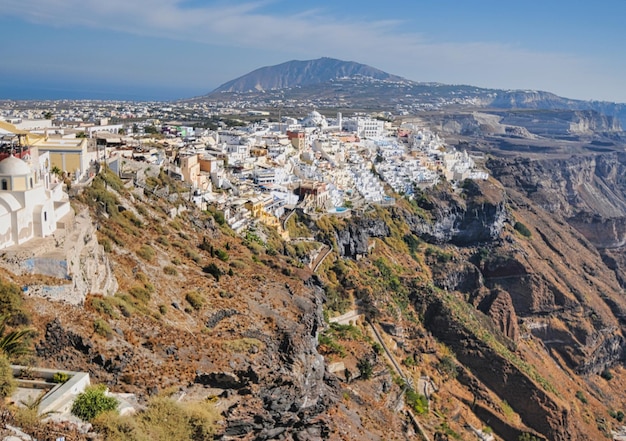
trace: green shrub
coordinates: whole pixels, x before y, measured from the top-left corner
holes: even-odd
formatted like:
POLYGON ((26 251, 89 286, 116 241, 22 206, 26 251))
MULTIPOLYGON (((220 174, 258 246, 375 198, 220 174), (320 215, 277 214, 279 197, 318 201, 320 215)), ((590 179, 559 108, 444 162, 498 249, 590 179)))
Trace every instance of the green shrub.
POLYGON ((154 249, 150 246, 146 244, 145 244, 141 246, 141 247, 136 253, 137 255, 148 262, 150 262, 154 259, 155 255, 156 254, 154 249))
POLYGON ((609 381, 613 378, 613 374, 611 372, 607 367, 606 369, 604 369, 600 375, 603 378, 608 381, 609 381))
POLYGON ((214 263, 211 263, 203 267, 203 272, 210 274, 214 277, 216 281, 219 281, 220 277, 222 273, 218 266, 214 263))
POLYGON ((3 353, 0 353, 0 398, 9 397, 17 387, 17 383, 13 376, 13 372, 8 359, 3 353))
POLYGON ((418 415, 426 414, 428 411, 428 401, 426 397, 416 392, 413 389, 409 388, 405 392, 405 398, 407 405, 413 409, 418 415))
POLYGON ((589 402, 582 391, 577 391, 575 395, 577 399, 579 399, 583 404, 587 404, 589 402))
POLYGON ((216 431, 216 421, 220 418, 211 403, 177 403, 170 400, 172 404, 165 405, 161 403, 156 403, 156 399, 152 399, 146 410, 133 416, 123 416, 110 412, 103 413, 92 421, 95 430, 107 441, 146 441, 150 440, 205 441, 212 440, 216 431))
POLYGON ((198 264, 202 261, 202 257, 196 252, 190 249, 185 252, 186 257, 192 260, 196 263, 198 264))
POLYGON ((224 341, 221 346, 226 350, 239 353, 249 353, 253 350, 257 351, 265 347, 265 344, 259 340, 255 338, 244 337, 239 339, 224 341))
POLYGON ((57 372, 53 375, 52 382, 62 384, 67 382, 71 377, 68 373, 62 372, 57 372))
POLYGON ((527 432, 520 435, 519 434, 518 441, 541 441, 541 439, 530 433, 527 432))
POLYGON ((514 229, 517 231, 522 235, 526 237, 531 237, 531 231, 522 223, 518 221, 514 225, 514 229))
POLYGON ((186 301, 190 304, 192 308, 196 310, 200 310, 204 304, 205 300, 201 294, 196 291, 191 291, 187 293, 185 297, 186 301))
POLYGON ((402 364, 403 364, 408 367, 413 367, 417 365, 417 363, 414 357, 412 356, 407 356, 403 361, 402 359, 402 364))
POLYGON ((119 403, 117 399, 106 395, 106 387, 103 385, 96 385, 92 386, 88 386, 85 391, 78 395, 72 405, 71 412, 72 414, 85 421, 91 421, 96 417, 104 412, 112 411, 116 410, 119 403))
POLYGON ((106 238, 102 238, 99 242, 103 247, 103 248, 106 253, 110 253, 112 250, 112 244, 110 239, 106 238))
POLYGON ((214 219, 219 225, 223 225, 226 223, 225 218, 223 212, 218 211, 214 211, 212 214, 214 219))
POLYGON ((172 276, 177 276, 178 274, 178 272, 176 268, 168 265, 169 266, 165 266, 163 269, 164 274, 172 276))
POLYGON ((357 367, 359 370, 361 374, 361 378, 366 379, 364 380, 370 379, 373 373, 373 366, 371 362, 366 358, 361 358, 357 363, 357 367))
POLYGON ((225 262, 228 260, 229 256, 227 252, 221 249, 218 249, 216 252, 216 257, 220 260, 225 262))
POLYGON ((318 336, 319 350, 322 354, 335 354, 345 358, 346 354, 345 349, 335 340, 333 336, 326 333, 323 333, 318 336))
POLYGON ((116 312, 114 307, 110 298, 94 297, 89 298, 89 303, 94 310, 101 314, 107 315, 112 318, 117 318, 118 316, 117 312, 116 312))
POLYGON ((145 304, 149 302, 151 298, 151 295, 150 290, 144 287, 137 285, 129 289, 129 294, 140 302, 140 303, 145 304))
POLYGON ((0 312, 7 317, 6 324, 15 325, 26 325, 30 323, 30 318, 29 314, 23 305, 22 293, 20 287, 12 283, 0 279, 0 312))
POLYGON ((372 344, 372 348, 377 355, 381 355, 383 352, 384 351, 382 346, 377 342, 375 342, 372 344))
POLYGON ((449 378, 457 378, 457 368, 455 360, 450 356, 447 355, 442 358, 438 364, 438 368, 442 374, 449 378))
POLYGON ((160 236, 156 239, 157 243, 158 243, 166 247, 170 245, 170 243, 169 239, 165 236, 160 236))
POLYGON ((109 325, 104 320, 100 319, 96 319, 94 322, 94 332, 108 339, 112 336, 112 331, 109 325))

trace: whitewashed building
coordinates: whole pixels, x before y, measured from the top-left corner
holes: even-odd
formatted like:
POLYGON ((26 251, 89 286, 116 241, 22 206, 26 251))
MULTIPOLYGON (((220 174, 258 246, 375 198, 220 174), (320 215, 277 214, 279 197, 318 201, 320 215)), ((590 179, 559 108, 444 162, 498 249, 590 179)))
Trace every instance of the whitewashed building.
MULTIPOLYGON (((57 222, 71 211, 68 195, 62 191, 62 184, 47 185, 50 181, 47 166, 43 174, 40 170, 34 169, 24 161, 14 156, 9 156, 0 162, 0 249, 22 244, 36 237, 46 237, 54 233, 57 227, 57 222)), ((46 156, 41 156, 45 162, 46 156)))

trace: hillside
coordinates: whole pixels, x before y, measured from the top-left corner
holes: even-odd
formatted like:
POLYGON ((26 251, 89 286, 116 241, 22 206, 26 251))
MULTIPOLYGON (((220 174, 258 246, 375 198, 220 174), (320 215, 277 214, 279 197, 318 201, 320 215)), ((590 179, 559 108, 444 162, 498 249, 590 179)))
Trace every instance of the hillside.
MULTIPOLYGON (((99 226, 98 238, 110 259, 120 290, 113 296, 90 295, 84 305, 71 305, 33 297, 23 299, 35 331, 33 365, 90 372, 93 382, 106 384, 112 391, 136 393, 141 404, 164 393, 181 402, 208 402, 221 417, 214 430, 218 439, 316 439, 349 440, 411 439, 421 430, 430 439, 474 439, 478 430, 504 440, 530 439, 577 440, 604 438, 619 426, 626 406, 623 332, 626 303, 623 293, 623 264, 615 247, 622 246, 622 232, 610 243, 588 235, 579 220, 591 216, 611 222, 616 233, 626 211, 617 156, 590 155, 583 165, 580 160, 519 161, 502 158, 488 164, 500 181, 467 182, 459 192, 444 184, 420 194, 414 203, 400 199, 395 207, 371 209, 347 219, 293 215, 287 225, 292 237, 314 237, 317 242, 284 241, 264 226, 239 238, 223 224, 219 211, 202 212, 187 203, 183 188, 156 169, 146 182, 146 190, 127 188, 115 175, 103 174, 73 202, 75 208, 88 207, 99 226), (315 275, 306 264, 325 243, 334 249, 315 275), (359 315, 346 324, 329 323, 328 319, 353 310, 359 315), (605 192, 604 204, 594 205, 591 195, 605 192)), ((19 277, 4 271, 1 279, 18 287, 32 282, 32 276, 19 277)))

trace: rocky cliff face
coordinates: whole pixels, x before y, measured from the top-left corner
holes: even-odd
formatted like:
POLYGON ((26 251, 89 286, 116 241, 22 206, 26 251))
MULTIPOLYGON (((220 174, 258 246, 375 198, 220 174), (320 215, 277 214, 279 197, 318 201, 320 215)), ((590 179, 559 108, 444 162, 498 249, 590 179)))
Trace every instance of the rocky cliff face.
POLYGON ((25 247, 16 247, 5 251, 1 265, 18 275, 30 274, 53 277, 56 283, 30 283, 25 292, 29 295, 43 297, 72 304, 83 304, 88 294, 114 295, 117 290, 118 283, 111 267, 111 263, 102 246, 98 243, 96 230, 91 216, 86 210, 76 215, 68 215, 64 220, 63 227, 58 229, 53 236, 33 241, 25 247))
POLYGON ((389 228, 381 219, 362 218, 358 218, 353 222, 348 223, 345 228, 339 230, 334 233, 338 249, 337 251, 340 256, 354 258, 367 254, 370 246, 370 239, 375 238, 385 237, 389 236, 389 228))
POLYGON ((519 159, 511 161, 505 160, 494 160, 489 163, 492 173, 508 187, 522 193, 533 203, 550 213, 563 218, 599 250, 608 266, 615 274, 622 286, 626 286, 624 276, 626 265, 623 251, 626 244, 626 186, 623 177, 626 172, 626 154, 614 152, 598 155, 577 156, 568 159, 536 160, 519 159))
MULTIPOLYGON (((568 223, 564 213, 573 218, 575 213, 601 208, 608 213, 621 213, 621 195, 608 184, 618 176, 621 165, 612 162, 617 156, 576 158, 571 161, 560 160, 546 164, 530 164, 526 161, 492 161, 500 167, 495 173, 505 187, 490 182, 469 183, 458 193, 442 188, 426 191, 417 198, 419 216, 399 207, 391 209, 391 219, 400 230, 403 222, 412 234, 431 244, 442 246, 442 251, 427 253, 424 263, 431 275, 433 284, 444 291, 436 293, 421 285, 411 293, 413 304, 423 318, 425 328, 441 341, 450 346, 473 380, 467 382, 468 386, 487 389, 511 405, 527 426, 553 440, 584 440, 594 429, 579 422, 578 411, 570 404, 571 388, 578 389, 583 377, 596 376, 625 360, 626 303, 617 277, 591 242, 568 223), (522 234, 512 226, 523 223, 528 229, 522 234), (592 195, 597 193, 604 198, 599 203, 592 195)), ((349 243, 348 236, 355 234, 361 244, 373 239, 356 225, 343 228, 344 243, 349 243)), ((381 238, 387 237, 379 221, 370 220, 381 238)))
POLYGON ((505 207, 505 195, 502 189, 490 182, 467 181, 463 190, 462 194, 456 194, 448 188, 444 188, 430 192, 419 202, 425 207, 430 208, 428 217, 408 216, 407 221, 413 233, 428 242, 440 244, 449 243, 460 245, 476 244, 482 242, 488 242, 498 238, 508 217, 505 207))

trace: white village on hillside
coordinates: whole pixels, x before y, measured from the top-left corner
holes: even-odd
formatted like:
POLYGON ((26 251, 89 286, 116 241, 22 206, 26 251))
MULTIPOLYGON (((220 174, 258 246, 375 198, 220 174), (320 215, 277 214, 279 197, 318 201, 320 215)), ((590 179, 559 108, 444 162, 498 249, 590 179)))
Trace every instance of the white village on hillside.
POLYGON ((466 179, 488 179, 488 173, 476 167, 472 154, 449 147, 438 134, 415 123, 405 123, 394 127, 387 118, 362 115, 328 118, 312 110, 305 118, 282 117, 277 123, 265 120, 240 126, 215 130, 187 126, 179 122, 162 122, 154 117, 137 124, 110 124, 107 116, 91 122, 78 121, 81 117, 52 119, 29 118, 21 113, 5 113, 0 121, 0 179, 2 183, 0 198, 0 217, 8 220, 0 223, 0 249, 19 245, 32 238, 50 235, 68 211, 67 199, 61 193, 59 176, 64 176, 70 186, 88 182, 98 169, 95 165, 105 164, 125 178, 132 172, 139 186, 146 171, 163 170, 184 182, 190 190, 190 198, 203 208, 212 205, 223 211, 229 226, 240 233, 258 221, 280 228, 280 218, 296 206, 309 213, 342 215, 369 204, 394 204, 394 194, 411 197, 416 190, 434 185, 442 178, 457 184, 466 179))
MULTIPOLYGON (((466 179, 488 179, 488 173, 476 167, 472 154, 449 147, 440 136, 425 127, 412 123, 393 126, 387 118, 361 115, 345 118, 339 113, 330 120, 314 110, 301 119, 284 116, 275 122, 266 120, 213 130, 187 126, 176 121, 165 123, 156 118, 144 118, 142 122, 109 124, 108 113, 63 115, 55 120, 28 112, 4 110, 0 122, 0 248, 3 266, 15 274, 35 274, 55 277, 68 283, 52 286, 24 286, 23 293, 76 304, 83 304, 87 294, 114 294, 118 287, 89 215, 73 212, 69 196, 88 184, 106 166, 138 191, 145 190, 147 177, 163 172, 179 179, 188 190, 185 199, 206 210, 210 205, 223 213, 225 221, 237 233, 244 234, 261 223, 274 228, 288 241, 290 236, 282 227, 288 215, 298 209, 312 216, 348 216, 373 204, 393 205, 398 195, 410 198, 417 192, 444 179, 457 185, 466 179)), ((90 382, 87 373, 69 372, 71 380, 61 387, 55 387, 43 396, 40 412, 54 412, 58 419, 72 419, 70 408, 72 401, 90 382)), ((117 395, 124 410, 132 413, 134 397, 117 395)), ((32 399, 33 385, 18 388, 21 398, 32 399)), ((55 372, 40 368, 41 383, 47 383, 55 372)), ((19 373, 24 367, 14 366, 14 372, 19 373)), ((134 111, 142 113, 146 110, 137 106, 134 111)), ((173 218, 184 207, 172 211, 173 218)))

